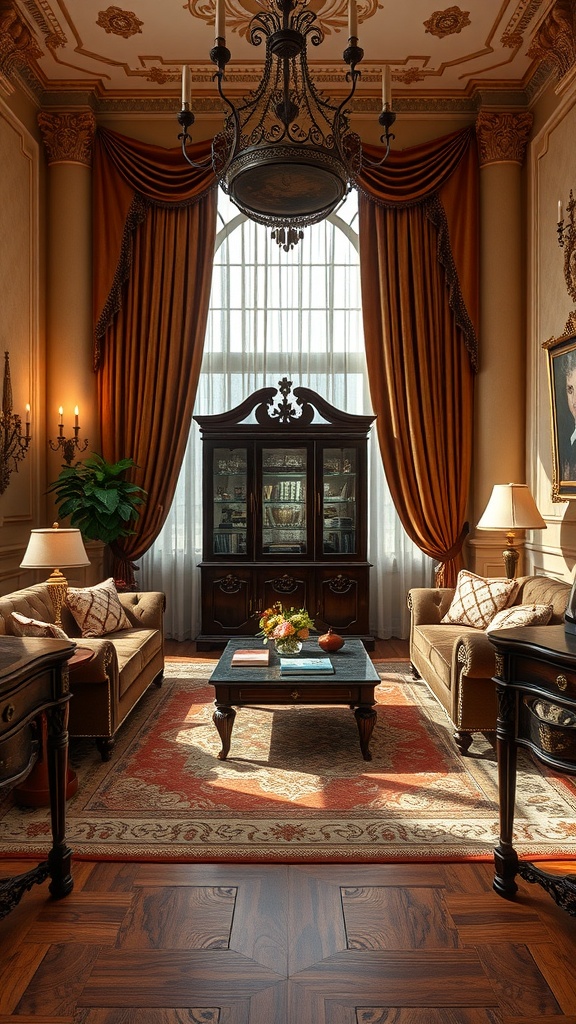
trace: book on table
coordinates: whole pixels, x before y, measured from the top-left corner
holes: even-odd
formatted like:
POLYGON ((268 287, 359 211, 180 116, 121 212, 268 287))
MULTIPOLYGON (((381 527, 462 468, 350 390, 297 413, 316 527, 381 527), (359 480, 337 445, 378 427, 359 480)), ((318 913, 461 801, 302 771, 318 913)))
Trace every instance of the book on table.
POLYGON ((280 670, 282 675, 287 674, 334 674, 334 667, 329 657, 280 657, 280 670))
POLYGON ((238 649, 232 654, 231 665, 236 667, 265 666, 269 665, 270 651, 268 647, 261 649, 238 649))

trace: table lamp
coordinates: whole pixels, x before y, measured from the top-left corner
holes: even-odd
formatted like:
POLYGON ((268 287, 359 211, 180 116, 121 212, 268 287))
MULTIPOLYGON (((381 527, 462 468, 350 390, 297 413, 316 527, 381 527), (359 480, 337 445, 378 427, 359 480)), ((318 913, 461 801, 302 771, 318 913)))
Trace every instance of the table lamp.
POLYGON ((483 530, 498 530, 506 532, 507 548, 503 551, 503 555, 507 578, 511 579, 515 577, 519 554, 518 550, 514 545, 515 532, 519 530, 532 529, 544 529, 547 525, 538 510, 531 492, 526 484, 507 483, 494 485, 488 504, 477 524, 477 528, 483 530))
POLYGON ((58 523, 54 523, 52 528, 33 529, 20 568, 49 569, 53 570, 47 582, 50 587, 50 594, 55 612, 55 624, 61 626, 61 610, 65 600, 68 584, 61 570, 73 567, 88 566, 90 563, 85 550, 80 530, 75 528, 60 529, 58 523))

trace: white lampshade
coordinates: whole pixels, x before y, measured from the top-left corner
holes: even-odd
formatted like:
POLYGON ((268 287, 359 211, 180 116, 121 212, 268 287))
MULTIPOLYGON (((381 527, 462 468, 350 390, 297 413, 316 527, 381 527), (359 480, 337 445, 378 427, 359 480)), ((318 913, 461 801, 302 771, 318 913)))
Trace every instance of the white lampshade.
POLYGON ((73 567, 88 566, 90 563, 85 550, 80 530, 73 528, 60 529, 57 523, 51 528, 32 529, 26 552, 20 566, 22 568, 57 568, 61 569, 73 567))
POLYGON ((547 525, 538 510, 532 494, 526 484, 507 483, 494 485, 490 498, 485 510, 477 524, 477 529, 496 530, 501 530, 509 532, 519 529, 544 529, 547 525))

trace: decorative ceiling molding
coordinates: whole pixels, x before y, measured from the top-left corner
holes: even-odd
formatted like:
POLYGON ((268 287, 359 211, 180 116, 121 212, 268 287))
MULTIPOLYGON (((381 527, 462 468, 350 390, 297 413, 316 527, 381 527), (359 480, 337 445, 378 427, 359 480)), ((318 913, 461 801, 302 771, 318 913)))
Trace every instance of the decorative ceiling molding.
POLYGON ((136 34, 141 34, 142 27, 145 23, 138 19, 134 12, 124 11, 120 8, 115 6, 111 6, 103 11, 99 11, 96 23, 98 26, 104 29, 106 33, 116 35, 121 37, 127 39, 136 34))
POLYGON ((462 11, 458 6, 453 6, 442 11, 435 11, 428 20, 424 22, 425 31, 438 38, 443 39, 447 36, 460 33, 462 29, 470 25, 469 11, 462 11))
POLYGON ((576 64, 576 5, 573 0, 558 0, 536 33, 535 37, 527 52, 529 56, 538 61, 545 62, 553 66, 559 80, 571 71, 576 64))
POLYGON ((512 16, 509 21, 501 38, 502 45, 509 48, 515 48, 522 45, 525 31, 532 20, 542 6, 543 0, 522 0, 518 4, 512 16))
POLYGON ((0 74, 9 78, 12 72, 25 66, 29 66, 42 56, 42 52, 37 45, 33 35, 10 0, 0 0, 0 74))

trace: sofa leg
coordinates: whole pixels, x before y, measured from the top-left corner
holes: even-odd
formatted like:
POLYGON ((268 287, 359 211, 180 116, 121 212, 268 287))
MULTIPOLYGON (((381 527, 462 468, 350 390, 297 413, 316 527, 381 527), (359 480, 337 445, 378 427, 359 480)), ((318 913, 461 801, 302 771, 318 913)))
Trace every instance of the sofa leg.
POLYGON ((111 758, 111 753, 115 743, 115 738, 111 736, 106 737, 96 737, 96 744, 101 756, 102 761, 107 763, 111 758))
POLYGON ((454 739, 457 747, 462 756, 466 756, 474 738, 471 733, 458 730, 454 731, 454 739))
POLYGON ((415 679, 419 679, 421 678, 420 674, 412 662, 410 662, 412 675, 415 679))
POLYGON ((153 681, 154 683, 157 687, 161 687, 163 683, 164 679, 164 675, 162 671, 155 677, 153 681))

